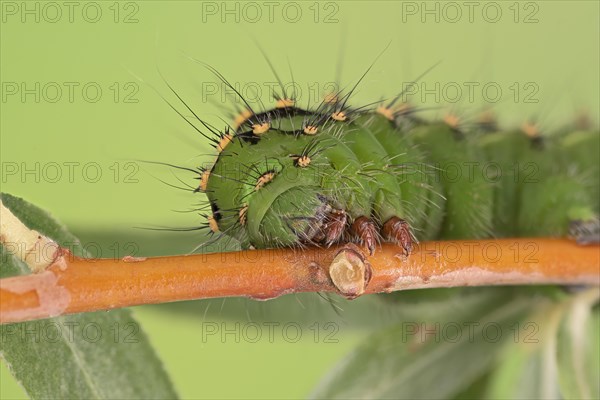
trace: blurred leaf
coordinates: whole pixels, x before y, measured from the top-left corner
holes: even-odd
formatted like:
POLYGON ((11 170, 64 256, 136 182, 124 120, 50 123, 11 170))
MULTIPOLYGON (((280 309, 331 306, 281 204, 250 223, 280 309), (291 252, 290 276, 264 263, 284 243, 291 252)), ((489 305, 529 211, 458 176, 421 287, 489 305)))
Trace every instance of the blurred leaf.
POLYGON ((373 331, 396 323, 403 320, 425 319, 429 316, 435 317, 445 312, 450 312, 457 307, 467 307, 479 301, 481 291, 495 290, 488 288, 447 288, 443 289, 418 289, 424 293, 417 301, 411 291, 394 293, 394 301, 387 301, 388 294, 362 296, 351 301, 334 294, 301 293, 288 295, 264 302, 243 298, 208 299, 178 303, 172 303, 153 306, 168 313, 183 313, 204 320, 226 320, 253 322, 292 322, 308 327, 316 322, 321 324, 332 323, 343 328, 373 331), (425 295, 430 292, 436 293, 431 299, 425 295), (443 296, 439 295, 440 291, 446 292, 443 296), (407 294, 406 301, 402 295, 407 294))
POLYGON ((460 400, 476 399, 477 400, 484 398, 489 380, 489 374, 485 374, 472 383, 465 389, 458 393, 459 394, 454 395, 453 399, 460 400))
MULTIPOLYGON (((31 398, 96 398, 119 399, 142 398, 177 398, 176 393, 160 361, 129 310, 116 310, 108 312, 96 312, 0 326, 0 356, 4 359, 12 373, 31 398)), ((2 203, 29 227, 37 230, 73 250, 76 255, 84 255, 77 239, 44 211, 20 199, 2 193, 2 203)), ((8 253, 0 246, 2 261, 0 277, 4 277, 29 273, 28 267, 8 253)))
POLYGON ((591 399, 600 399, 600 311, 598 307, 592 308, 598 301, 600 293, 598 288, 592 288, 575 295, 571 303, 568 314, 561 325, 558 334, 558 344, 557 353, 560 389, 564 398, 591 399))
POLYGON ((508 398, 521 399, 560 399, 558 384, 558 367, 556 361, 556 340, 557 328, 564 311, 564 300, 563 303, 550 302, 535 310, 533 314, 516 323, 512 328, 512 340, 507 342, 497 361, 498 366, 491 375, 486 397, 490 399, 508 398))
POLYGON ((447 308, 441 309, 436 318, 406 320, 374 334, 333 369, 312 394, 311 398, 360 398, 364 399, 399 398, 423 399, 450 398, 477 382, 487 373, 497 353, 505 342, 511 339, 511 327, 532 307, 538 304, 534 297, 527 295, 528 290, 520 290, 525 295, 518 295, 519 290, 507 288, 488 288, 477 293, 477 301, 462 305, 455 305, 451 312, 447 308))

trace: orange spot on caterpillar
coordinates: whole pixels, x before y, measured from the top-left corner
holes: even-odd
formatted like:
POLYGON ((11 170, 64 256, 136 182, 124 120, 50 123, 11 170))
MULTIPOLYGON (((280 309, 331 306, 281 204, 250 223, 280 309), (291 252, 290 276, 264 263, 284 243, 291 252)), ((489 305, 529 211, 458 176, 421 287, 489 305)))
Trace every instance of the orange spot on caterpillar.
POLYGON ((200 183, 200 189, 204 192, 206 191, 209 178, 210 174, 210 171, 208 170, 203 171, 203 172, 201 176, 200 183))
POLYGON ((308 156, 304 155, 302 156, 296 157, 296 159, 295 161, 297 166, 301 168, 304 168, 311 164, 311 158, 308 156))
POLYGON ((318 129, 316 126, 309 125, 309 126, 304 127, 303 132, 308 135, 314 135, 317 133, 318 129))
POLYGON ((540 133, 538 128, 536 124, 528 121, 521 125, 521 129, 527 136, 531 138, 535 138, 539 136, 540 133))
POLYGON ((460 122, 459 117, 454 114, 449 113, 451 114, 446 114, 443 119, 444 122, 449 126, 453 128, 457 128, 460 122))
POLYGON ((337 103, 339 100, 338 96, 334 93, 330 93, 326 95, 325 94, 323 101, 324 103, 328 103, 332 104, 333 103, 337 103))
POLYGON ((280 108, 291 107, 295 105, 295 100, 291 99, 278 99, 276 103, 276 108, 280 108))
POLYGON ((249 109, 245 109, 239 114, 234 118, 234 122, 233 125, 235 129, 237 129, 245 122, 251 117, 255 114, 249 109))
POLYGON ((342 111, 339 111, 332 113, 331 118, 337 121, 345 121, 347 118, 346 114, 342 111))
POLYGON ((261 124, 256 124, 252 125, 253 131, 254 134, 259 135, 263 134, 269 130, 270 128, 270 124, 269 122, 265 122, 261 124))
POLYGON ((210 216, 207 218, 209 226, 212 232, 219 232, 219 228, 217 223, 214 217, 212 216, 210 216))
POLYGON ((376 111, 379 114, 383 116, 389 120, 392 121, 394 120, 394 113, 391 109, 384 106, 379 106, 376 111))
POLYGON ((259 190, 274 179, 275 175, 275 172, 265 172, 262 176, 259 177, 255 186, 255 191, 259 190))
POLYGON ((225 134, 218 143, 217 148, 218 153, 222 152, 228 144, 232 142, 233 136, 230 134, 225 134))
POLYGON ((239 220, 241 225, 243 226, 245 225, 247 221, 247 217, 248 205, 246 204, 245 203, 241 209, 240 208, 239 215, 239 220))

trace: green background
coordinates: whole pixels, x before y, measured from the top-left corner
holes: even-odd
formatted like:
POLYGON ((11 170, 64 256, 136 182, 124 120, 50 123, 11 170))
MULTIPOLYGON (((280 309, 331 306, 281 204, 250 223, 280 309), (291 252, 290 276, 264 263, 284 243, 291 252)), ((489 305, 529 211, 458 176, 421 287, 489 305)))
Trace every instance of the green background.
MULTIPOLYGON (((379 1, 275 2, 272 15, 264 2, 137 1, 133 2, 75 2, 72 16, 62 3, 2 1, 0 78, 2 85, 0 128, 1 190, 24 198, 52 212, 100 256, 128 255, 133 243, 136 255, 187 253, 204 240, 201 234, 164 233, 156 236, 134 227, 168 226, 173 227, 197 226, 203 219, 194 213, 177 213, 203 201, 202 195, 174 189, 161 182, 197 185, 192 175, 134 161, 147 159, 191 167, 213 160, 213 149, 166 105, 157 92, 183 110, 161 79, 157 68, 201 117, 222 128, 235 102, 219 93, 210 94, 205 90, 223 87, 209 71, 189 57, 208 62, 242 90, 260 87, 263 102, 270 104, 268 88, 275 80, 255 41, 259 43, 285 81, 290 81, 290 68, 300 90, 300 103, 317 102, 329 83, 336 80, 337 65, 341 65, 341 86, 353 84, 383 51, 352 100, 360 106, 393 95, 428 68, 441 61, 422 81, 426 89, 462 87, 462 99, 449 107, 444 106, 455 93, 438 91, 440 102, 429 94, 425 99, 431 114, 440 116, 449 109, 471 122, 483 108, 492 108, 504 126, 516 126, 528 118, 536 118, 547 133, 571 121, 582 110, 586 110, 596 127, 599 119, 599 3, 595 1, 476 2, 472 18, 464 3, 379 1), (502 88, 499 102, 486 101, 481 87, 489 85, 502 88), (473 99, 467 98, 467 83, 476 86, 473 99), (532 87, 538 89, 532 98, 525 99, 532 87), (98 98, 93 90, 98 86, 103 91, 98 98), (515 100, 515 82, 521 90, 515 100), (34 90, 23 97, 22 88, 34 90), (496 9, 503 14, 494 22, 496 9), (75 89, 70 99, 69 85, 75 89)), ((313 295, 294 300, 275 301, 258 306, 235 300, 220 302, 138 307, 136 313, 169 369, 182 396, 189 398, 305 397, 321 375, 368 332, 368 328, 358 330, 352 313, 337 315, 328 302, 313 295), (313 305, 304 311, 302 339, 296 343, 262 339, 255 343, 201 339, 204 322, 253 321, 258 314, 266 321, 297 321, 307 300, 313 305), (338 325, 337 344, 314 340, 311 324, 333 321, 338 325), (310 317, 317 308, 320 316, 310 317)), ((24 395, 2 366, 0 397, 12 398, 24 395)), ((348 303, 346 311, 359 306, 348 303)))

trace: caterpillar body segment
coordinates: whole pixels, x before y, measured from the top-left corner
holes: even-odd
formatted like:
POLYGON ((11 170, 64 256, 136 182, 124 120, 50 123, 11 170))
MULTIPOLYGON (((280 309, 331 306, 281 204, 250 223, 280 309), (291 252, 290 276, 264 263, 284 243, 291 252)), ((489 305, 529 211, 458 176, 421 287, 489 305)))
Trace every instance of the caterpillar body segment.
POLYGON ((428 160, 423 150, 416 145, 407 133, 408 129, 403 130, 397 121, 390 121, 388 117, 380 114, 369 118, 374 133, 379 141, 388 152, 390 163, 388 167, 388 172, 396 175, 401 187, 402 199, 408 212, 406 219, 414 228, 415 235, 420 240, 428 240, 438 237, 444 213, 444 204, 445 200, 444 193, 438 170, 428 160))
POLYGON ((408 133, 420 147, 425 150, 430 161, 435 165, 439 172, 438 176, 443 186, 445 198, 445 212, 440 234, 441 238, 450 239, 483 238, 491 236, 493 223, 493 189, 485 179, 482 170, 484 164, 483 154, 469 143, 460 131, 442 122, 416 125, 408 133))
POLYGON ((477 139, 477 145, 484 150, 488 164, 495 163, 498 171, 505 171, 496 177, 494 187, 494 236, 567 236, 572 222, 597 221, 598 211, 598 201, 597 192, 599 183, 598 172, 598 151, 600 147, 600 134, 596 132, 577 132, 563 133, 553 138, 545 137, 528 129, 505 132, 486 133, 477 139))
POLYGON ((513 130, 514 131, 502 132, 494 131, 483 135, 475 140, 475 145, 481 148, 487 162, 485 172, 493 191, 493 231, 494 235, 502 237, 519 236, 518 218, 519 206, 523 183, 532 183, 537 177, 539 164, 531 158, 531 139, 521 131, 513 130))
POLYGON ((571 221, 590 221, 596 217, 592 207, 593 203, 589 192, 579 178, 565 173, 550 175, 536 184, 528 185, 523 185, 520 199, 521 203, 517 217, 517 225, 521 236, 564 236, 568 234, 569 225, 571 221))
POLYGON ((396 179, 397 183, 397 193, 386 193, 391 197, 396 197, 401 203, 401 207, 393 212, 393 216, 388 215, 381 218, 383 220, 388 220, 394 216, 401 216, 412 228, 418 241, 436 238, 440 229, 443 216, 443 190, 434 168, 426 161, 425 154, 411 141, 409 136, 398 127, 389 117, 378 112, 359 117, 356 122, 368 127, 371 133, 377 140, 386 153, 381 173, 396 179), (403 215, 399 215, 399 210, 403 210, 403 215))
POLYGON ((596 216, 600 211, 600 132, 591 130, 576 130, 571 133, 562 134, 556 147, 563 150, 561 152, 557 152, 556 156, 564 170, 572 170, 577 174, 581 176, 589 190, 590 196, 595 202, 594 208, 596 216))

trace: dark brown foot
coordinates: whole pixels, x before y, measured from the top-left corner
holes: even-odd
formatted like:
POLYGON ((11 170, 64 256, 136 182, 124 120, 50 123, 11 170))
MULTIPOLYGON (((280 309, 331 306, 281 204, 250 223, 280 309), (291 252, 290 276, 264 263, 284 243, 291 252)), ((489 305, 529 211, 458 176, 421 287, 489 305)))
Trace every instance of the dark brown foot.
POLYGON ((346 226, 347 218, 347 214, 342 210, 337 210, 333 209, 327 216, 326 222, 323 228, 324 234, 324 243, 329 246, 338 241, 341 237, 344 232, 346 226))
POLYGON ((397 243, 402 247, 404 255, 407 256, 411 253, 413 245, 413 237, 408 223, 403 219, 396 217, 392 217, 383 225, 382 230, 383 237, 387 240, 397 243))
POLYGON ((375 247, 378 242, 378 238, 377 227, 375 223, 370 219, 363 216, 356 219, 352 225, 351 230, 355 235, 357 235, 361 243, 369 250, 369 254, 373 255, 375 251, 375 247))
POLYGON ((569 226, 569 237, 576 240, 577 244, 583 245, 587 245, 596 244, 600 243, 600 221, 597 217, 586 221, 582 220, 578 220, 570 221, 569 226))

